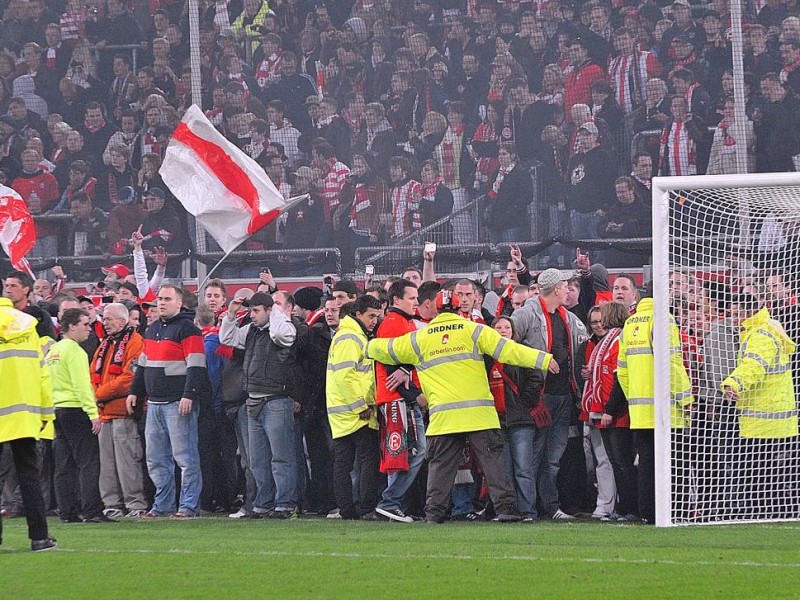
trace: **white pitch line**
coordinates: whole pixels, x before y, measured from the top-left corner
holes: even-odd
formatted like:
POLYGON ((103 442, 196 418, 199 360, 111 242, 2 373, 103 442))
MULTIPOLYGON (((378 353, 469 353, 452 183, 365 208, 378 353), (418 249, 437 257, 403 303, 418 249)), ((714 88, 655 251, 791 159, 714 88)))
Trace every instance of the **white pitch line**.
MULTIPOLYGON (((60 553, 89 554, 98 554, 193 555, 231 556, 252 557, 267 556, 309 558, 342 558, 374 560, 406 558, 411 559, 480 561, 490 560, 536 562, 608 564, 626 564, 647 565, 736 567, 800 569, 800 563, 796 562, 781 563, 777 562, 740 561, 681 561, 666 559, 646 559, 574 557, 567 558, 519 555, 491 555, 487 556, 435 554, 418 554, 402 556, 395 554, 349 552, 294 552, 271 550, 265 550, 249 552, 238 551, 198 550, 175 548, 167 550, 137 549, 75 549, 59 547, 55 552, 60 553)), ((1 548, 0 553, 13 552, 15 548, 1 548)))

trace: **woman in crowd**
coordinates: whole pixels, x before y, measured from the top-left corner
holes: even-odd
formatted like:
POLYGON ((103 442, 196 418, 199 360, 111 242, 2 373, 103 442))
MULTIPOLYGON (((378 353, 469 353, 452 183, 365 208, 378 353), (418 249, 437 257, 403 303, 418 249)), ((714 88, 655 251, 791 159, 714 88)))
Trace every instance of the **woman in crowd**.
POLYGON ((489 102, 486 108, 486 117, 476 130, 470 142, 467 147, 472 157, 476 162, 474 189, 479 195, 487 192, 499 169, 499 163, 498 154, 500 142, 500 130, 502 126, 501 119, 505 114, 507 106, 503 100, 494 100, 489 102))
MULTIPOLYGON (((451 214, 454 206, 453 192, 443 183, 438 164, 433 159, 423 162, 421 169, 422 197, 420 203, 420 209, 422 221, 422 227, 425 228, 451 214)), ((425 239, 440 244, 453 244, 453 228, 450 221, 446 221, 426 234, 425 239)))
POLYGON ((628 403, 617 381, 616 375, 619 340, 623 326, 629 315, 628 309, 617 301, 600 306, 601 326, 606 333, 593 352, 589 362, 589 377, 587 389, 591 386, 588 400, 589 418, 596 423, 594 427, 599 430, 603 446, 611 463, 617 494, 616 511, 606 518, 630 522, 638 520, 637 480, 633 440, 628 412, 628 403))
MULTIPOLYGON (((510 458, 509 470, 515 485, 518 508, 523 517, 523 522, 534 522, 539 520, 536 504, 536 485, 539 466, 535 461, 534 446, 538 429, 548 426, 549 413, 541 397, 544 380, 539 370, 511 366, 494 361, 489 369, 489 382, 502 427, 506 435, 510 458)), ((509 317, 499 317, 493 321, 492 326, 504 339, 514 339, 514 325, 509 317)))
MULTIPOLYGON (((588 313, 589 325, 592 335, 580 349, 576 361, 584 361, 580 368, 580 375, 584 385, 579 418, 588 428, 594 462, 597 485, 597 498, 592 517, 598 519, 608 518, 613 514, 616 501, 616 487, 613 469, 601 438, 600 412, 603 401, 603 383, 606 383, 607 393, 611 388, 603 378, 608 376, 603 369, 601 358, 608 352, 608 345, 613 343, 611 337, 603 344, 608 332, 603 323, 601 307, 596 305, 588 313), (602 346, 603 350, 597 350, 602 346)), ((616 353, 616 344, 612 345, 616 353)), ((613 371, 610 375, 613 383, 613 371)))

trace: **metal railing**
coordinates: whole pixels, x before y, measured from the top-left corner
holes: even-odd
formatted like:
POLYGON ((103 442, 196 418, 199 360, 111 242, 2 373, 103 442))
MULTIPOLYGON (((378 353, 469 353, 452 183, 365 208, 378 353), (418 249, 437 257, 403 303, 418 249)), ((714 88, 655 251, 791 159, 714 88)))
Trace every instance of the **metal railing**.
MULTIPOLYGON (((342 275, 341 251, 333 246, 326 248, 275 249, 271 250, 238 250, 231 253, 220 268, 222 273, 230 272, 232 268, 245 271, 249 269, 269 267, 274 276, 304 276, 334 273, 342 275)), ((218 251, 211 251, 201 252, 192 253, 193 258, 208 266, 213 266, 224 256, 224 252, 218 251)))
MULTIPOLYGON (((385 275, 400 274, 407 267, 412 267, 422 268, 422 244, 416 245, 403 245, 360 247, 355 249, 355 262, 357 271, 363 271, 365 265, 374 265, 375 273, 385 275)), ((450 244, 438 245, 435 255, 436 267, 439 272, 452 273, 472 272, 478 270, 480 261, 491 260, 494 247, 490 244, 450 244)))

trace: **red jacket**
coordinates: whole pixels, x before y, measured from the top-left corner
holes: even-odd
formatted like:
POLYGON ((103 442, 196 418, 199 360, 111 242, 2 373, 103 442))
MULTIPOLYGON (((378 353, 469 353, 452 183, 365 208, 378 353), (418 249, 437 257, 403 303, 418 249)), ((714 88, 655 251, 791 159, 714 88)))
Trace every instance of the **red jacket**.
MULTIPOLYGON (((389 308, 386 316, 377 329, 376 338, 395 338, 416 330, 414 319, 396 308, 389 308)), ((376 404, 380 405, 403 399, 401 394, 396 391, 389 391, 386 386, 386 379, 390 373, 385 365, 375 362, 377 379, 376 392, 376 404)), ((420 389, 422 389, 415 369, 411 371, 413 385, 420 389)))
MULTIPOLYGON (((57 180, 52 174, 40 170, 30 174, 23 173, 12 182, 11 187, 20 194, 30 208, 30 196, 35 191, 39 199, 40 212, 34 214, 43 214, 56 206, 59 200, 59 192, 57 180)), ((60 227, 54 223, 36 223, 36 230, 37 238, 48 236, 58 235, 60 227)))
MULTIPOLYGON (((610 397, 614 385, 621 329, 611 329, 608 334, 596 344, 591 343, 587 344, 587 365, 590 369, 590 374, 585 386, 581 404, 581 412, 580 419, 584 421, 591 420, 598 429, 603 427, 599 422, 599 418, 605 411, 605 407, 610 397)), ((611 427, 630 427, 629 414, 623 416, 615 418, 612 422, 611 427)))
POLYGON ((568 73, 565 79, 564 106, 566 118, 571 122, 571 109, 573 105, 582 103, 587 105, 591 104, 591 85, 596 81, 605 81, 606 77, 605 73, 601 67, 591 62, 587 62, 568 73))

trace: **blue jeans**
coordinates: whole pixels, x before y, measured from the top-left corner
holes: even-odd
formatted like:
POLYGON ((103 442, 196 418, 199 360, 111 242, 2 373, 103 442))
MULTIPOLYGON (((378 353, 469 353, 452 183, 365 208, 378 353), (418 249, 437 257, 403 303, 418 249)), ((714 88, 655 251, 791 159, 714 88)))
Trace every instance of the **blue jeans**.
POLYGON ((249 435, 250 467, 256 482, 257 491, 253 506, 260 509, 295 509, 298 503, 298 494, 293 401, 290 397, 277 397, 266 402, 257 418, 249 417, 248 421, 249 435))
POLYGON ((388 510, 400 509, 405 495, 415 480, 424 461, 426 453, 426 442, 424 432, 424 424, 422 414, 417 405, 413 409, 413 416, 417 429, 417 438, 414 447, 416 454, 411 454, 412 448, 409 448, 409 471, 397 472, 388 476, 388 484, 382 495, 382 498, 377 507, 388 510))
POLYGON ((556 395, 544 393, 543 399, 550 411, 552 418, 552 425, 548 427, 537 431, 537 438, 534 444, 534 463, 539 464, 538 481, 538 490, 542 508, 546 515, 551 515, 560 509, 557 486, 557 480, 560 461, 567 445, 573 399, 571 394, 556 395))
POLYGON ((451 495, 453 506, 451 512, 451 517, 462 516, 475 511, 475 506, 473 500, 475 496, 475 482, 469 483, 457 483, 453 485, 451 495))
POLYGON ((510 451, 517 506, 521 514, 525 517, 539 518, 536 507, 537 495, 537 475, 539 471, 542 454, 541 450, 547 437, 535 427, 515 427, 507 430, 508 447, 510 451))
POLYGON ((194 402, 192 411, 187 415, 178 415, 179 402, 167 404, 148 404, 145 434, 148 472, 156 488, 152 511, 160 515, 172 514, 175 510, 175 463, 181 469, 181 490, 178 511, 197 516, 202 484, 202 478, 198 445, 198 426, 199 402, 194 402))
POLYGON ((245 475, 245 489, 244 502, 242 508, 248 513, 252 511, 257 488, 256 483, 250 468, 249 453, 249 435, 248 418, 246 405, 242 404, 237 410, 234 419, 234 424, 242 467, 245 475))

